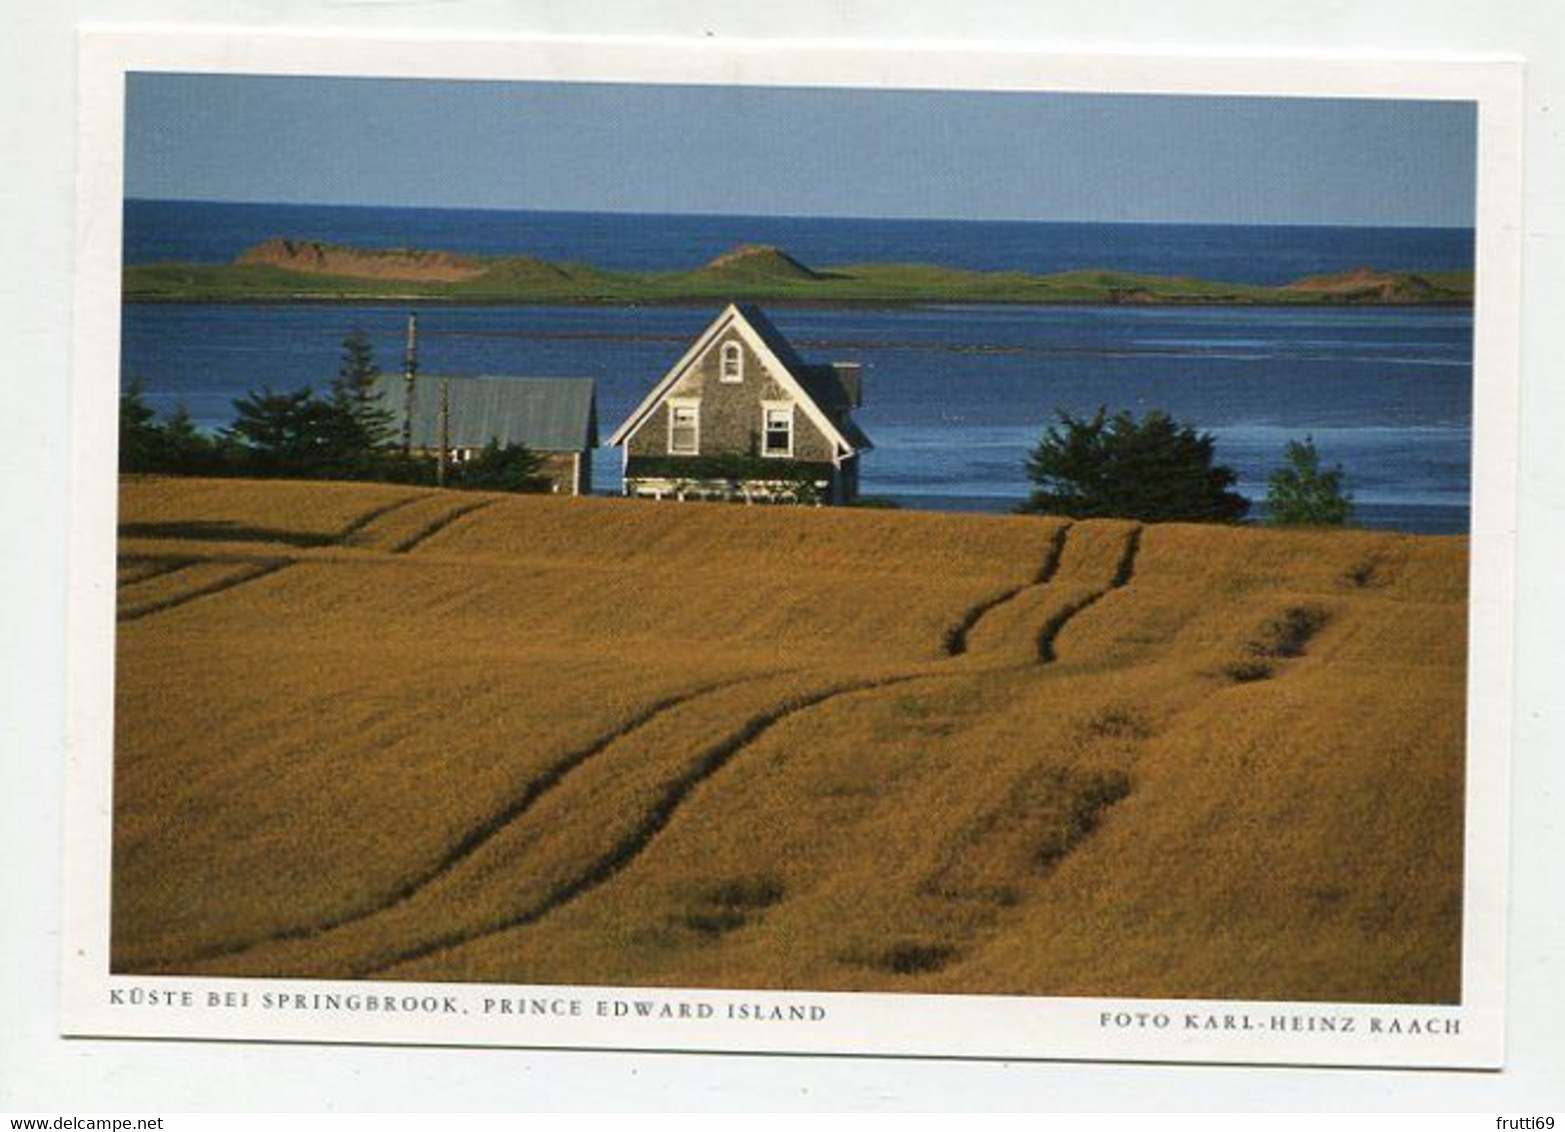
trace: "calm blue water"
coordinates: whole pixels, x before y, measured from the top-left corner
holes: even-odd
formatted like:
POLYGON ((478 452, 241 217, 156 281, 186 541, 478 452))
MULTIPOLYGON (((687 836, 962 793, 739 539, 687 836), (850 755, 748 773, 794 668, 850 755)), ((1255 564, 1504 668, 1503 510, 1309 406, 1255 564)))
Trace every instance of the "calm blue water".
MULTIPOLYGON (((951 306, 880 309, 771 307, 771 317, 808 359, 862 361, 866 367, 866 404, 857 417, 877 445, 864 464, 863 491, 925 508, 1006 510, 1027 493, 1022 461, 1057 407, 1084 414, 1097 408, 1163 409, 1217 436, 1218 459, 1241 472, 1241 490, 1258 500, 1287 440, 1312 434, 1326 461, 1343 463, 1364 524, 1427 532, 1467 530, 1471 442, 1471 312, 1452 308, 1319 309, 951 306)), ((926 243, 916 243, 919 222, 766 220, 798 231, 785 238, 729 218, 611 218, 556 214, 475 214, 416 211, 394 232, 397 211, 132 204, 126 258, 201 258, 191 248, 244 247, 267 234, 305 235, 351 243, 491 250, 507 229, 534 233, 525 250, 549 257, 628 265, 700 261, 742 240, 778 242, 808 263, 903 257, 997 268, 1026 255, 1029 270, 1053 270, 1096 230, 1097 258, 1073 264, 1245 278, 1210 265, 1249 263, 1249 278, 1285 278, 1351 265, 1461 267, 1469 253, 1466 233, 1453 248, 1406 231, 1203 229, 1059 225, 929 224, 926 243), (1177 266, 1108 258, 1117 248, 1148 257, 1182 256, 1177 266), (1268 239, 1284 250, 1249 261, 1268 239), (325 226, 347 213, 353 224, 307 229, 304 220, 325 226), (424 224, 449 226, 452 235, 430 235, 424 224), (617 261, 591 250, 614 244, 617 261), (1402 248, 1395 263, 1376 248, 1402 248), (190 208, 182 227, 169 219, 190 208)), ((261 385, 326 387, 335 372, 342 337, 355 327, 367 330, 383 367, 397 368, 406 306, 130 304, 124 312, 122 376, 141 380, 158 409, 184 402, 200 423, 215 428, 230 420, 232 399, 261 385)), ((428 307, 419 310, 423 372, 593 377, 605 437, 716 313, 713 307, 428 307)), ((599 490, 616 488, 619 453, 597 453, 599 490)))

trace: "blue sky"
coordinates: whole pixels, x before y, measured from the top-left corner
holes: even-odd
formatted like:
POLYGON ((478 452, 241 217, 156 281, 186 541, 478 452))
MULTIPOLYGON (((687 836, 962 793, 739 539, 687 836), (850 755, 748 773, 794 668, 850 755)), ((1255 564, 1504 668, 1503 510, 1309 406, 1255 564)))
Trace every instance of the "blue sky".
POLYGON ((1475 213, 1476 110, 1472 103, 1368 100, 937 92, 140 74, 127 81, 126 195, 143 198, 568 210, 1136 222, 1469 226, 1475 213))

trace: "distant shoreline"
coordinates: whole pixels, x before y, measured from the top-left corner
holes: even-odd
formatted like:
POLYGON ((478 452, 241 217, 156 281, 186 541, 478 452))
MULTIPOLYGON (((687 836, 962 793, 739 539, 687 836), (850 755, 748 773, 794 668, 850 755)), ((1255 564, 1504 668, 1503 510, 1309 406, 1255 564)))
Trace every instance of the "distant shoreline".
MULTIPOLYGON (((599 308, 631 307, 702 308, 729 300, 729 296, 715 295, 668 299, 590 298, 477 298, 427 294, 237 295, 218 297, 194 297, 124 293, 123 303, 154 306, 404 306, 411 303, 435 307, 568 307, 599 308)), ((1268 300, 1175 300, 1122 303, 1099 299, 969 299, 947 296, 899 299, 778 298, 746 295, 783 309, 851 308, 892 310, 937 305, 1097 308, 1135 306, 1143 307, 1313 309, 1408 307, 1472 309, 1471 299, 1449 299, 1414 301, 1268 300)))
POLYGON ((482 257, 419 249, 370 250, 315 241, 275 238, 250 248, 229 264, 160 263, 127 265, 121 294, 124 302, 214 304, 323 304, 410 303, 483 306, 674 306, 754 300, 784 306, 855 306, 892 308, 933 303, 1035 306, 1471 306, 1472 271, 1389 271, 1369 267, 1302 278, 1280 285, 1244 284, 1106 270, 1076 270, 1037 275, 1016 271, 981 271, 918 263, 872 263, 813 268, 771 245, 742 245, 696 269, 677 271, 607 270, 584 264, 554 262, 525 255, 482 257))

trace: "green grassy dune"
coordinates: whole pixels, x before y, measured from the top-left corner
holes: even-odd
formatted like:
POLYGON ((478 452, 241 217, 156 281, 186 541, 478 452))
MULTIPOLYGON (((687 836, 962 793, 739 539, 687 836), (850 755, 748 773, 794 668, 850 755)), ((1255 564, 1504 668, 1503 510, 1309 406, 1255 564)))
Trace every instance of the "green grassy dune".
POLYGON ((354 301, 395 298, 458 303, 664 303, 756 300, 808 303, 911 303, 915 302, 1335 305, 1358 304, 1464 304, 1472 302, 1472 272, 1406 272, 1363 269, 1273 287, 1101 270, 1082 270, 1042 275, 966 270, 930 264, 852 264, 812 269, 777 248, 746 245, 693 270, 613 271, 576 263, 556 263, 525 255, 466 259, 467 278, 435 278, 417 268, 418 259, 442 254, 407 251, 369 251, 308 242, 278 240, 257 246, 230 264, 155 263, 126 266, 122 289, 127 302, 354 301))

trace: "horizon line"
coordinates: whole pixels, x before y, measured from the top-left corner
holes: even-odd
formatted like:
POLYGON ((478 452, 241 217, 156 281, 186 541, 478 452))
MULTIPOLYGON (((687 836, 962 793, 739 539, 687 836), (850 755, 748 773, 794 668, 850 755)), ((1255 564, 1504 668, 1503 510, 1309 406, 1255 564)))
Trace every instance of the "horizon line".
POLYGON ((702 218, 871 221, 925 223, 1066 224, 1126 226, 1172 226, 1195 227, 1401 229, 1476 232, 1476 223, 1456 224, 1295 221, 1242 221, 1121 219, 1117 220, 1058 218, 883 215, 770 212, 765 213, 619 209, 579 209, 516 205, 509 206, 402 203, 359 203, 277 200, 248 200, 224 198, 145 197, 125 195, 122 203, 214 204, 231 206, 420 210, 459 212, 526 212, 570 215, 667 216, 702 218))

